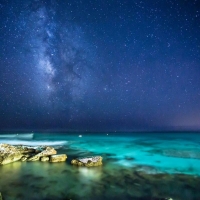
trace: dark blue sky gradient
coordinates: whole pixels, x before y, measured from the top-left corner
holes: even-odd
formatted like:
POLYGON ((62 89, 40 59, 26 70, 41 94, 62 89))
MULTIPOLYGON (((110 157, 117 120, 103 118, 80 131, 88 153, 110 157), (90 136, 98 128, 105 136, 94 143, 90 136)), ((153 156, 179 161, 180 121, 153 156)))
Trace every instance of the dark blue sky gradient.
POLYGON ((0 130, 11 130, 15 129, 28 130, 62 130, 71 131, 75 130, 86 131, 133 131, 142 130, 146 131, 159 130, 163 131, 172 130, 200 130, 200 2, 196 0, 142 0, 138 1, 126 0, 81 0, 17 0, 0 0, 0 7, 0 130))

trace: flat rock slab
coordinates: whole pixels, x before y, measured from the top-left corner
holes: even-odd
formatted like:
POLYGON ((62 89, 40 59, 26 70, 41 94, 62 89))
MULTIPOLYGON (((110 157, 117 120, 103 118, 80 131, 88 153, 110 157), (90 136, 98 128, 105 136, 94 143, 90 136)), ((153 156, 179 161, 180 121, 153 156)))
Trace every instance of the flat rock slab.
POLYGON ((104 159, 100 156, 90 156, 92 157, 87 157, 77 158, 71 161, 71 163, 72 165, 85 166, 87 167, 98 166, 102 165, 102 159, 104 159))
POLYGON ((50 156, 50 162, 65 162, 67 158, 67 155, 65 154, 61 154, 57 155, 54 155, 50 156))

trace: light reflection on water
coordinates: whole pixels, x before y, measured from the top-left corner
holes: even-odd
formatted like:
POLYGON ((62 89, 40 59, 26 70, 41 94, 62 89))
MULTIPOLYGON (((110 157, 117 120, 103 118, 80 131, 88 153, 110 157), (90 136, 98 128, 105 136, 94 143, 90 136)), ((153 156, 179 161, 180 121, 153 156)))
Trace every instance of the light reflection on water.
POLYGON ((90 168, 83 167, 81 168, 82 167, 78 168, 78 169, 80 176, 81 179, 86 180, 93 180, 91 181, 100 180, 101 178, 102 173, 101 169, 101 165, 100 167, 90 168))

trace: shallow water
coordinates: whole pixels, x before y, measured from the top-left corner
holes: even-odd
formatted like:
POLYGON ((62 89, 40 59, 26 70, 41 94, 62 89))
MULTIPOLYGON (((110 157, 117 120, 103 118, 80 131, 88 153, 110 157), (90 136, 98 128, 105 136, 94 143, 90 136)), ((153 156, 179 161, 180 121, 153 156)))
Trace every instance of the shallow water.
POLYGON ((5 200, 24 199, 123 199, 163 199, 169 197, 176 199, 196 199, 200 200, 200 193, 199 189, 200 181, 200 135, 196 134, 160 134, 116 134, 112 133, 94 134, 83 134, 79 137, 80 134, 52 134, 36 133, 33 138, 23 137, 11 137, 7 138, 6 135, 0 135, 0 143, 18 144, 22 144, 34 146, 39 145, 50 145, 56 148, 59 153, 66 153, 68 158, 66 163, 21 162, 17 162, 0 167, 0 190, 5 200), (91 155, 102 155, 104 165, 100 167, 88 168, 81 168, 70 165, 70 161, 74 158, 91 155))

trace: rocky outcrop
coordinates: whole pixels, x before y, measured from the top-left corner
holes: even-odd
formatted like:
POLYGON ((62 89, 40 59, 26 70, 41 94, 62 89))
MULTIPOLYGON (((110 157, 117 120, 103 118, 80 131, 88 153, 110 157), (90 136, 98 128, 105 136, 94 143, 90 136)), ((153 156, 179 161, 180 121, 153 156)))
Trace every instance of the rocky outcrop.
POLYGON ((39 153, 29 158, 28 157, 28 161, 36 161, 40 159, 40 157, 48 156, 53 155, 57 153, 55 149, 51 147, 46 147, 46 149, 39 153))
POLYGON ((71 161, 72 166, 73 165, 82 166, 90 167, 94 166, 98 166, 102 165, 102 159, 104 159, 100 156, 91 156, 93 157, 89 157, 77 158, 71 161))
MULTIPOLYGON (((47 162, 48 161, 52 163, 59 162, 65 162, 67 158, 67 154, 63 154, 55 155, 58 152, 52 147, 41 146, 37 147, 29 147, 21 145, 11 146, 13 145, 5 144, 0 144, 0 165, 2 165, 21 160, 22 162, 27 161, 35 161, 39 160, 43 162, 47 162)), ((92 157, 87 157, 77 158, 71 161, 72 165, 83 166, 89 167, 102 165, 102 159, 104 159, 100 156, 90 156, 92 157)))
POLYGON ((17 161, 21 159, 23 155, 21 151, 17 148, 11 145, 7 144, 0 144, 0 165, 3 165, 17 161))
MULTIPOLYGON (((38 160, 45 161, 49 161, 49 156, 53 155, 57 153, 55 149, 52 147, 41 146, 37 147, 29 147, 21 145, 11 146, 13 145, 5 144, 0 144, 0 165, 3 165, 11 163, 17 161, 34 161, 38 160)), ((66 161, 66 158, 65 159, 66 161)))
POLYGON ((50 156, 50 162, 65 162, 67 158, 67 155, 65 154, 59 154, 61 155, 56 155, 50 156))
MULTIPOLYGON (((58 152, 52 147, 41 146, 39 147, 29 147, 21 145, 14 146, 7 144, 0 144, 0 165, 4 165, 12 162, 19 161, 19 160, 23 162, 26 161, 35 161, 39 160, 43 162, 47 162, 48 161, 52 163, 59 162, 65 162, 67 158, 67 154, 54 155, 58 152)), ((73 165, 90 167, 102 165, 102 157, 100 156, 90 156, 92 157, 88 157, 78 158, 71 161, 73 165)))

